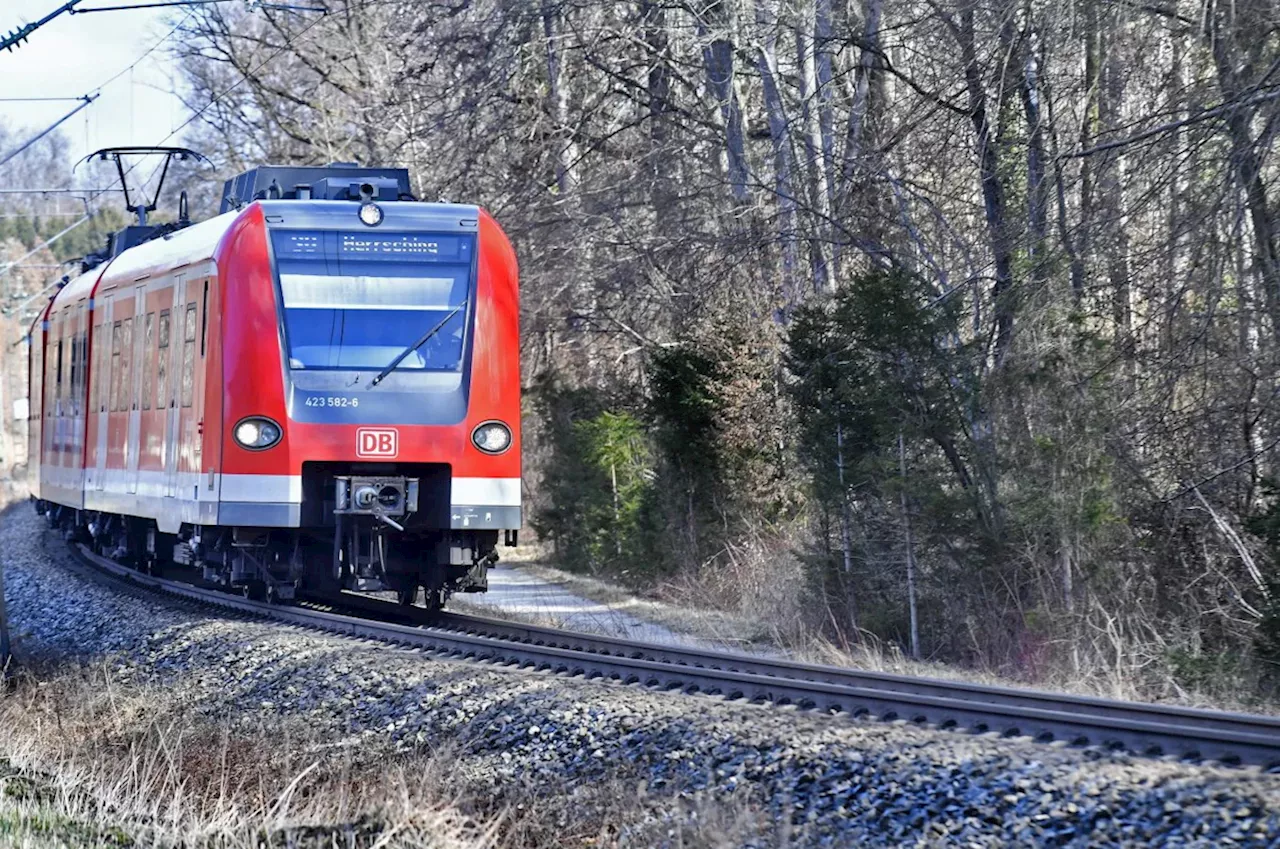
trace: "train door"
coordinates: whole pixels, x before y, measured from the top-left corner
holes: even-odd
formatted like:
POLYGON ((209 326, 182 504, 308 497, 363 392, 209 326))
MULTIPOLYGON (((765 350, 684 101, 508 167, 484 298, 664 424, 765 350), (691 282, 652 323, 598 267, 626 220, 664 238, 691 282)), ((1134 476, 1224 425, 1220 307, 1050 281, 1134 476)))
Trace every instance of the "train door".
POLYGON ((29 479, 37 482, 37 494, 41 497, 45 496, 41 479, 42 472, 43 418, 45 401, 43 380, 45 352, 45 333, 43 329, 43 318, 34 322, 27 337, 29 350, 28 391, 28 432, 27 459, 29 479))
POLYGON ((123 388, 127 392, 128 426, 125 463, 126 473, 126 491, 130 494, 136 494, 138 486, 139 472, 139 451, 141 420, 139 400, 142 379, 146 379, 142 369, 145 334, 142 321, 146 311, 146 286, 138 286, 135 290, 134 327, 131 343, 133 349, 131 353, 130 386, 123 388))
POLYGON ((77 310, 77 336, 79 340, 78 374, 76 383, 74 387, 75 395, 73 406, 75 416, 74 451, 75 457, 74 464, 77 469, 77 489, 83 491, 85 468, 85 440, 87 429, 87 408, 86 403, 89 373, 89 355, 88 340, 91 317, 87 304, 81 303, 77 310))
POLYGON ((176 497, 178 493, 178 458, 180 451, 180 433, 181 361, 185 284, 184 276, 180 275, 175 280, 171 310, 162 313, 160 320, 160 358, 165 364, 168 377, 162 389, 166 412, 164 451, 165 497, 176 497))
POLYGON ((111 347, 114 343, 113 334, 113 295, 109 294, 103 297, 101 306, 96 307, 94 311, 101 310, 102 323, 99 338, 95 344, 99 351, 99 374, 97 378, 99 391, 95 400, 97 421, 96 428, 95 464, 93 489, 100 491, 104 489, 108 448, 110 389, 113 377, 112 372, 115 358, 111 354, 111 347))

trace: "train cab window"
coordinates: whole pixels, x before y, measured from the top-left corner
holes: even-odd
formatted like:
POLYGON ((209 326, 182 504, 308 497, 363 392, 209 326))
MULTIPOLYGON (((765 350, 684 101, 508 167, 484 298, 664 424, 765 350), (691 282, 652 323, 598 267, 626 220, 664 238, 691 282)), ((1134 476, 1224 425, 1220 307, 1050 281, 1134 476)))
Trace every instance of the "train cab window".
POLYGON ((152 378, 155 359, 155 312, 146 314, 145 325, 145 332, 143 342, 143 357, 141 377, 141 409, 150 410, 152 406, 153 382, 152 378))
POLYGON ((192 302, 187 305, 184 321, 184 328, 182 354, 181 387, 181 407, 192 407, 194 393, 195 353, 197 305, 192 302))
POLYGON ((156 373, 156 403, 158 408, 163 408, 169 406, 168 402, 170 397, 168 389, 168 381, 170 330, 170 310, 163 310, 159 312, 158 325, 158 359, 156 373))
POLYGON ((272 233, 272 247, 278 271, 291 369, 382 369, 435 325, 441 325, 431 339, 403 359, 398 368, 410 370, 455 371, 462 367, 467 321, 467 304, 473 284, 474 235, 467 234, 335 232, 280 229, 272 233))

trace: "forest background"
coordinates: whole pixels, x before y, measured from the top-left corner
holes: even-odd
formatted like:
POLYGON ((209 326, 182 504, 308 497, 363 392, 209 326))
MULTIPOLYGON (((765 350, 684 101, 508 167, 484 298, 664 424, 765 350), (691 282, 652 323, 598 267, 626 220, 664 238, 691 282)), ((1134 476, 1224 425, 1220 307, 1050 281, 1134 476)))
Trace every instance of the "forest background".
MULTIPOLYGON (((419 197, 481 203, 512 236, 521 262, 527 516, 558 564, 767 623, 783 639, 819 635, 840 645, 871 644, 1045 683, 1080 679, 1147 698, 1201 691, 1264 699, 1280 689, 1280 469, 1280 227, 1275 142, 1280 126, 1280 2, 1272 0, 458 0, 308 0, 329 12, 213 5, 178 13, 175 56, 195 119, 184 138, 217 166, 178 175, 200 212, 215 212, 222 179, 259 163, 407 164, 419 197)), ((64 227, 33 200, 6 200, 0 232, 10 262, 64 227)), ((15 185, 68 185, 58 136, 6 168, 15 185)), ((90 251, 121 216, 108 210, 27 262, 51 264, 90 251)), ((11 308, 55 276, 25 265, 4 271, 0 293, 11 308)), ((5 400, 22 394, 16 314, 4 319, 5 400)), ((19 456, 11 426, 0 441, 0 467, 19 456)))

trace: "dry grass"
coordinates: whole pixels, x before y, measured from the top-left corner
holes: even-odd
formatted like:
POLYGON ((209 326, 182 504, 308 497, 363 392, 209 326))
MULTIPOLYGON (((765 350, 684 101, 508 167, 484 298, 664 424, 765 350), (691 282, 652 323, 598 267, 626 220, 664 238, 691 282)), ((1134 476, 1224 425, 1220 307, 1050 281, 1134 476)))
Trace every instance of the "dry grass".
POLYGON ((497 823, 482 824, 461 813, 445 791, 454 760, 429 756, 399 763, 374 760, 348 747, 331 747, 306 727, 283 720, 271 727, 244 729, 212 723, 184 709, 165 689, 119 685, 104 668, 66 670, 50 674, 25 672, 14 681, 0 708, 0 754, 29 781, 37 778, 46 812, 86 828, 118 831, 143 844, 241 847, 263 845, 374 845, 410 847, 476 847, 492 845, 497 823))
POLYGON ((526 544, 504 559, 530 574, 565 586, 573 593, 696 638, 757 651, 771 651, 805 662, 925 677, 1013 687, 1026 687, 1098 697, 1280 715, 1280 702, 1261 697, 1258 682, 1243 680, 1232 668, 1208 669, 1191 685, 1174 672, 1168 659, 1174 653, 1147 630, 1139 640, 1137 626, 1093 627, 1080 637, 1072 663, 1044 663, 1034 671, 1014 676, 1001 671, 910 659, 897 644, 884 642, 869 633, 860 634, 860 642, 836 643, 824 636, 825 624, 816 612, 824 607, 805 597, 803 568, 786 542, 756 538, 729 550, 713 568, 690 568, 654 586, 646 597, 615 583, 554 568, 550 547, 526 544))
MULTIPOLYGON (((603 579, 566 571, 552 565, 553 555, 545 546, 526 544, 503 555, 504 562, 541 580, 565 587, 569 592, 618 612, 627 614, 678 633, 731 648, 735 647, 748 650, 775 649, 780 645, 772 628, 765 623, 776 620, 776 616, 748 611, 740 613, 716 605, 720 600, 692 581, 678 579, 655 588, 648 597, 634 590, 603 579)), ((454 596, 449 605, 479 615, 497 616, 497 611, 481 605, 467 605, 464 597, 454 596)), ((509 617, 533 624, 554 625, 555 616, 509 617)))
POLYGON ((361 737, 358 745, 322 738, 307 724, 284 716, 257 727, 210 720, 179 701, 174 688, 122 683, 106 665, 24 671, 13 679, 0 704, 0 845, 33 847, 99 845, 214 847, 391 847, 447 849, 643 845, 671 841, 684 847, 713 849, 762 840, 754 845, 789 845, 762 810, 746 798, 683 800, 647 793, 643 784, 623 767, 609 778, 564 793, 543 785, 501 786, 495 795, 455 740, 406 754, 375 738, 361 737))

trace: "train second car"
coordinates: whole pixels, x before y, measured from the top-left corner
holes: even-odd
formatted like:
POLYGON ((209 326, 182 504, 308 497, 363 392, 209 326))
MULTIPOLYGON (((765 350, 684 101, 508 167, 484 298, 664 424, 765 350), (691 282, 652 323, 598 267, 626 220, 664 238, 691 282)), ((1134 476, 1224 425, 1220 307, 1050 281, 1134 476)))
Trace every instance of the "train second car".
POLYGON ((251 594, 287 599, 300 587, 320 592, 394 590, 402 601, 441 606, 450 593, 483 591, 500 540, 512 545, 521 522, 520 403, 517 264, 511 245, 494 219, 476 206, 414 201, 404 169, 261 167, 226 183, 221 214, 202 223, 117 241, 114 255, 63 287, 31 331, 32 438, 37 506, 105 553, 148 567, 170 561, 197 568, 205 579, 251 594))

